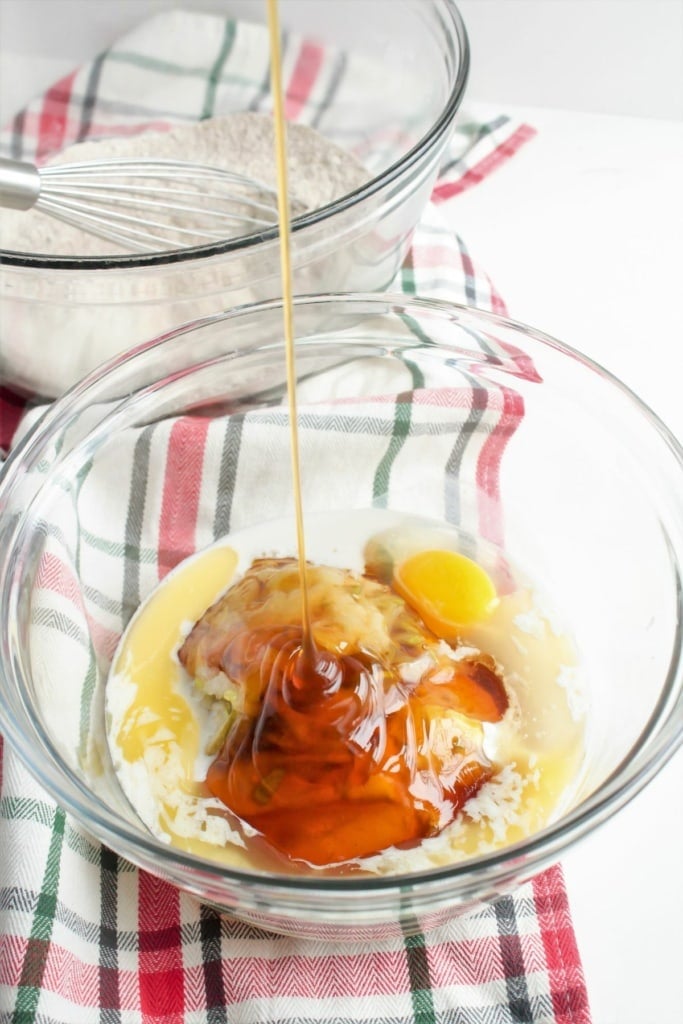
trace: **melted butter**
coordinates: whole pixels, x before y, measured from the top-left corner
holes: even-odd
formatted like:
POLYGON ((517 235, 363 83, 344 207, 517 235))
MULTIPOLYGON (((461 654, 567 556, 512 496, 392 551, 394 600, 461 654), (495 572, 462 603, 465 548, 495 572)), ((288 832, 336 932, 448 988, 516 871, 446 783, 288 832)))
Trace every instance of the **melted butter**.
POLYGON ((114 673, 122 672, 134 683, 136 692, 116 741, 124 758, 131 763, 141 758, 150 742, 168 743, 176 740, 184 751, 186 763, 193 763, 199 748, 198 722, 187 701, 177 690, 179 667, 172 654, 182 640, 183 623, 198 619, 231 580, 237 566, 237 554, 231 547, 216 548, 209 557, 200 557, 182 572, 172 575, 159 590, 154 600, 146 606, 145 616, 134 619, 127 634, 121 663, 114 663, 114 673))
POLYGON ((537 607, 533 592, 526 587, 503 597, 487 622, 469 626, 464 634, 465 641, 490 651, 503 666, 517 706, 506 728, 499 730, 496 742, 496 757, 500 764, 513 764, 523 782, 519 809, 525 818, 524 827, 512 827, 506 837, 507 842, 517 841, 558 817, 565 808, 565 801, 576 791, 584 755, 585 724, 582 716, 573 715, 567 691, 561 685, 562 678, 577 672, 577 657, 573 644, 567 635, 554 629, 551 620, 537 607))
MULTIPOLYGON (((202 748, 201 722, 181 688, 182 674, 175 653, 189 625, 194 622, 230 583, 238 564, 238 556, 235 550, 225 545, 207 551, 167 577, 162 585, 131 621, 117 657, 112 666, 112 677, 121 680, 132 695, 114 738, 115 749, 123 760, 131 765, 150 759, 150 751, 156 764, 173 762, 177 785, 188 794, 197 793, 196 762, 202 748)), ((180 835, 173 827, 175 809, 162 799, 157 824, 178 846, 206 857, 208 849, 214 857, 216 848, 195 838, 180 835)))

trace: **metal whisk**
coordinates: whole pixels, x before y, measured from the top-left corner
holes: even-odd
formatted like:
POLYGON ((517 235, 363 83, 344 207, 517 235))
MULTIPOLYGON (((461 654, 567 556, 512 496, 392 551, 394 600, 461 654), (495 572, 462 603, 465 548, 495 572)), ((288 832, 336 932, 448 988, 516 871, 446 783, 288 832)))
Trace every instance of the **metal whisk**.
MULTIPOLYGON (((277 197, 275 191, 265 184, 227 170, 171 160, 147 159, 115 159, 93 162, 49 165, 39 168, 30 163, 0 158, 0 207, 22 210, 36 209, 90 234, 120 244, 130 251, 150 252, 204 244, 257 231, 277 224, 277 197)), ((301 204, 293 204, 292 215, 303 210, 301 204)))

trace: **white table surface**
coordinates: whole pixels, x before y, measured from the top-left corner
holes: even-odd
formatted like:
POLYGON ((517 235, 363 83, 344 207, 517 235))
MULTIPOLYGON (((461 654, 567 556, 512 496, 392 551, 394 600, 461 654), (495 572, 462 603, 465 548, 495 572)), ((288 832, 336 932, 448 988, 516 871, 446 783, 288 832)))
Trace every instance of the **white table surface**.
MULTIPOLYGON (((511 316, 540 328, 590 355, 630 385, 683 440, 683 123, 500 106, 538 128, 537 137, 487 179, 457 198, 448 209, 448 220, 467 242, 471 255, 486 268, 506 301, 511 316)), ((681 1024, 683 1018, 683 755, 681 751, 635 800, 593 836, 565 856, 563 866, 595 1024, 681 1024)))
MULTIPOLYGON (((495 110, 526 119, 538 129, 538 136, 489 178, 451 203, 447 215, 450 223, 464 238, 472 255, 488 270, 514 317, 539 327, 591 355, 631 386, 661 416, 679 438, 683 438, 681 379, 683 332, 683 122, 516 108, 501 103, 495 110)), ((594 1024, 682 1024, 683 1015, 683 756, 680 752, 647 789, 601 831, 565 856, 564 867, 577 938, 584 965, 594 1024)), ((3 120, 33 93, 59 76, 72 63, 52 58, 32 59, 3 52, 0 104, 3 120)), ((481 113, 473 103, 467 112, 481 113)))

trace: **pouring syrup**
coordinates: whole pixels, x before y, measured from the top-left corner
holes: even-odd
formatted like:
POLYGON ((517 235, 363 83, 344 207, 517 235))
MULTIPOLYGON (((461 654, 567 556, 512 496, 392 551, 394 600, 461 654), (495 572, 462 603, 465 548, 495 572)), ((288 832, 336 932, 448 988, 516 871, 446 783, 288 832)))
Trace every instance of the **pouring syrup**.
MULTIPOLYGON (((240 622, 239 614, 224 638, 219 667, 245 694, 245 706, 208 771, 207 786, 228 808, 258 829, 274 848, 293 858, 324 865, 373 854, 389 846, 410 845, 442 829, 493 772, 483 753, 436 756, 425 739, 430 726, 426 708, 442 707, 449 712, 460 708, 463 696, 480 720, 490 713, 490 695, 493 688, 495 721, 508 709, 503 683, 483 665, 467 673, 462 665, 449 671, 451 682, 423 680, 411 687, 400 680, 393 661, 385 662, 371 651, 344 652, 342 622, 338 650, 316 643, 310 605, 306 556, 297 418, 296 373, 286 141, 277 0, 267 0, 275 129, 281 271, 292 477, 296 522, 300 625, 290 623, 288 615, 259 628, 240 622)), ((429 633, 415 615, 414 636, 429 633)), ((266 577, 274 589, 282 585, 276 571, 266 577)), ((392 657, 409 654, 396 645, 392 657)))

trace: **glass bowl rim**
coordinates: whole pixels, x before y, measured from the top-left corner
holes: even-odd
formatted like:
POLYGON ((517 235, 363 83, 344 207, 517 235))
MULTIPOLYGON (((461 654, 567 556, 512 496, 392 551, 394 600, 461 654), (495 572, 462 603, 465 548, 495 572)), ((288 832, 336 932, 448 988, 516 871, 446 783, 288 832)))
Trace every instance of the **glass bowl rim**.
MULTIPOLYGON (((168 872, 177 880, 179 871, 209 874, 216 885, 232 882, 275 892, 295 892, 344 897, 362 893, 433 887, 443 883, 492 882, 512 876, 522 866, 526 878, 559 857, 562 851, 597 827, 640 792, 683 745, 683 714, 677 722, 668 710, 674 703, 683 710, 683 589, 678 576, 679 617, 672 658, 656 705, 626 757, 592 793, 554 822, 525 839, 485 855, 436 868, 389 875, 356 876, 276 875, 223 866, 209 859, 187 853, 132 828, 114 812, 104 808, 72 770, 56 755, 60 776, 54 780, 50 763, 42 753, 36 766, 31 756, 35 750, 8 708, 6 714, 0 686, 0 726, 27 769, 47 791, 85 829, 134 862, 137 851, 154 860, 159 873, 168 872), (80 792, 93 807, 80 807, 76 794, 80 792)), ((683 472, 683 447, 659 417, 629 387, 594 360, 569 345, 533 327, 501 315, 452 302, 388 293, 330 293, 294 297, 294 307, 330 303, 358 303, 378 307, 374 312, 430 313, 449 320, 465 318, 523 334, 533 345, 548 348, 575 360, 621 393, 673 456, 683 472)), ((282 299, 274 299, 242 306, 185 323, 104 363, 56 400, 17 444, 0 470, 0 500, 5 487, 20 471, 23 457, 50 440, 54 428, 87 398, 90 390, 150 351, 190 332, 228 320, 282 308, 282 299)), ((53 753, 52 742, 34 722, 43 744, 53 753)), ((0 566, 0 583, 5 577, 6 562, 0 566)), ((151 860, 136 860, 149 870, 151 860)), ((4 590, 0 594, 0 602, 6 602, 4 590)), ((244 351, 261 348, 258 344, 244 351)))

